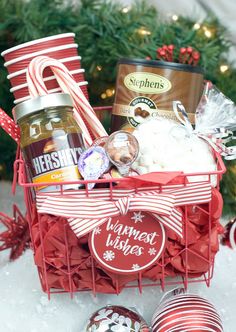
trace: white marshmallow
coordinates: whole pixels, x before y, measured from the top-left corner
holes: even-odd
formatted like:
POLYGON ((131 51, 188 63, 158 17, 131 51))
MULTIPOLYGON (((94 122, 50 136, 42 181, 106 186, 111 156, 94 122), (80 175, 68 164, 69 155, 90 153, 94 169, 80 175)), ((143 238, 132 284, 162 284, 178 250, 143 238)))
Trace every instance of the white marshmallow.
MULTIPOLYGON (((208 172, 216 169, 216 164, 210 148, 208 144, 194 134, 189 136, 184 127, 171 120, 162 118, 158 118, 158 120, 150 120, 138 126, 134 133, 140 145, 140 154, 133 168, 137 170, 138 173, 143 174, 146 172, 169 171, 182 171, 186 173, 208 172)), ((199 177, 188 177, 193 181, 197 181, 200 176, 199 177)), ((215 177, 212 177, 214 183, 216 184, 215 177)), ((206 180, 204 176, 201 177, 206 180)))

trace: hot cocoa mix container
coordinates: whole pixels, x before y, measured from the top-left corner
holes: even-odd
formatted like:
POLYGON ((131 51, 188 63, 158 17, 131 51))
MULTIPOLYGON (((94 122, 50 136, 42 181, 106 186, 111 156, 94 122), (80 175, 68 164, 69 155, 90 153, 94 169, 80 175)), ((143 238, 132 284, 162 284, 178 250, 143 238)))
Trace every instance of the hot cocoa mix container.
POLYGON ((200 67, 183 64, 152 60, 132 59, 123 58, 118 63, 118 71, 116 85, 116 93, 112 113, 111 132, 121 129, 131 131, 138 125, 149 119, 157 116, 161 116, 172 119, 176 119, 173 110, 172 104, 174 100, 180 100, 185 107, 191 122, 194 123, 195 111, 201 96, 203 89, 203 71, 200 67))

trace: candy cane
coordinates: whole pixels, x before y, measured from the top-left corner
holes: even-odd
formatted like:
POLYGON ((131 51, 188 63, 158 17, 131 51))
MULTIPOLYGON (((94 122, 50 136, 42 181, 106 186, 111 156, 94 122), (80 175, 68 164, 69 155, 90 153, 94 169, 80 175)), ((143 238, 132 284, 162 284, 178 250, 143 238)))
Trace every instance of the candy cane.
POLYGON ((43 80, 43 72, 46 67, 50 67, 54 74, 57 80, 59 85, 64 93, 69 93, 73 100, 75 112, 74 111, 75 118, 82 131, 83 131, 86 142, 90 145, 92 142, 92 138, 102 137, 107 135, 106 131, 97 117, 91 106, 81 90, 76 83, 74 79, 71 75, 69 71, 63 64, 58 61, 48 57, 44 56, 39 56, 32 60, 28 67, 27 74, 27 79, 29 88, 29 92, 32 97, 48 94, 48 92, 43 80), (93 137, 89 134, 91 133, 93 137), (87 123, 88 129, 86 126, 87 123))
MULTIPOLYGON (((58 75, 57 77, 60 84, 63 88, 64 92, 68 92, 72 91, 76 94, 75 97, 77 100, 79 104, 78 105, 80 106, 89 107, 88 113, 90 112, 90 116, 88 117, 82 112, 81 114, 82 118, 84 114, 86 120, 86 118, 91 121, 91 117, 93 117, 94 125, 98 128, 98 132, 99 131, 101 127, 102 132, 104 135, 104 129, 101 125, 100 121, 97 118, 93 110, 88 102, 86 98, 80 89, 80 95, 78 95, 78 87, 76 83, 65 66, 60 64, 58 61, 54 60, 54 65, 52 69, 57 69, 59 70, 58 75), (62 71, 66 71, 66 75, 64 72, 62 71)), ((40 57, 34 60, 35 64, 35 65, 40 67, 41 65, 41 70, 39 73, 35 72, 36 76, 35 76, 38 87, 39 93, 45 94, 46 90, 47 91, 43 81, 42 80, 42 74, 44 69, 48 66, 50 66, 50 64, 44 62, 48 60, 48 57, 40 57)), ((31 79, 35 79, 32 77, 31 75, 31 79)), ((98 135, 100 135, 99 132, 98 135)))
MULTIPOLYGON (((76 84, 65 66, 58 66, 58 62, 47 57, 38 57, 40 58, 35 58, 32 64, 32 68, 34 69, 34 64, 36 68, 40 69, 31 75, 30 67, 28 71, 29 75, 29 83, 31 80, 31 84, 29 84, 31 95, 35 96, 40 95, 44 95, 48 93, 46 88, 42 79, 42 75, 43 71, 46 67, 51 65, 53 60, 54 65, 52 70, 60 69, 66 72, 66 75, 63 77, 59 71, 57 77, 59 85, 61 85, 63 92, 70 93, 74 101, 74 105, 77 112, 75 112, 75 117, 84 134, 85 139, 88 144, 91 144, 92 139, 86 126, 84 122, 86 120, 83 116, 83 107, 81 107, 81 99, 77 98, 78 93, 78 89, 77 85, 73 86, 77 88, 77 94, 76 96, 70 88, 71 87, 68 83, 69 79, 72 86, 76 84), (55 63, 56 62, 56 66, 55 63)), ((80 97, 82 96, 86 103, 88 103, 81 90, 79 88, 80 92, 80 97)), ((94 121, 98 120, 92 109, 95 119, 94 121)))

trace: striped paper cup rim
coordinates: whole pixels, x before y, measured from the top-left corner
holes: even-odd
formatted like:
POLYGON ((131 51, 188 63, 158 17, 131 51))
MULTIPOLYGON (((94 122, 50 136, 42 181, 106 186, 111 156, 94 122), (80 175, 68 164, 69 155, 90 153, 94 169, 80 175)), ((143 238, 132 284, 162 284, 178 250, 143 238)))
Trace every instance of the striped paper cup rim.
MULTIPOLYGON (((14 87, 10 89, 10 92, 14 92, 24 88, 28 86, 28 83, 23 83, 25 84, 21 84, 14 87)), ((85 71, 85 69, 78 69, 70 71, 70 74, 75 74, 84 73, 85 71)), ((51 76, 47 76, 49 77, 43 78, 43 80, 44 82, 55 79, 57 78, 53 75, 51 76)))
POLYGON ((2 56, 4 57, 7 54, 11 53, 20 49, 23 48, 44 42, 58 39, 62 38, 75 37, 75 34, 73 33, 63 33, 65 34, 60 34, 47 37, 38 39, 21 44, 8 49, 2 52, 1 55, 2 56))
MULTIPOLYGON (((70 57, 59 59, 56 60, 62 63, 70 62, 71 60, 71 62, 77 60, 81 61, 80 60, 82 59, 81 56, 72 56, 74 57, 70 57)), ((27 68, 20 70, 8 75, 7 78, 8 79, 10 80, 11 79, 15 77, 23 74, 26 73, 27 69, 27 68)))
POLYGON ((73 43, 73 44, 64 45, 50 48, 35 52, 25 55, 15 59, 9 61, 4 63, 4 66, 7 67, 18 62, 34 57, 45 54, 46 53, 60 51, 65 49, 76 48, 78 47, 78 44, 73 43))
MULTIPOLYGON (((29 99, 30 99, 30 98, 29 94, 28 96, 18 99, 14 100, 14 104, 17 104, 29 99)), ((76 83, 78 86, 84 86, 88 85, 88 81, 84 81, 76 83)), ((48 90, 49 93, 53 93, 58 92, 62 89, 59 87, 60 88, 51 89, 53 90, 48 90)))

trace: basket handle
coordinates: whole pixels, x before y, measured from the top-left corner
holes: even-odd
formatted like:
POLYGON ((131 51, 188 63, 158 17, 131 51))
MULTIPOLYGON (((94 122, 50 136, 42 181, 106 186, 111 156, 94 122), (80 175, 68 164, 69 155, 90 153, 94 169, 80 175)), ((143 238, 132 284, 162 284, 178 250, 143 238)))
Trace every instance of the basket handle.
POLYGON ((20 141, 20 130, 18 125, 14 122, 12 118, 8 115, 0 108, 0 125, 8 135, 12 137, 12 140, 13 138, 18 145, 20 141))

